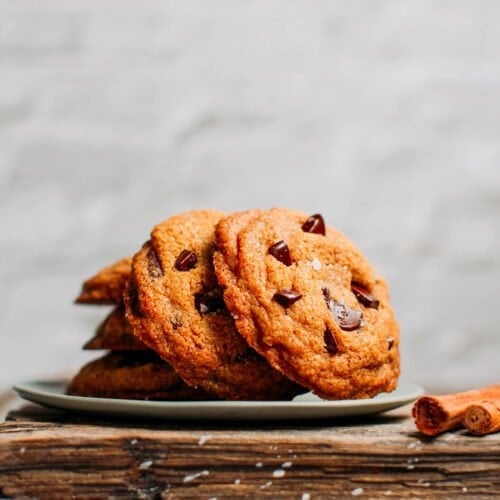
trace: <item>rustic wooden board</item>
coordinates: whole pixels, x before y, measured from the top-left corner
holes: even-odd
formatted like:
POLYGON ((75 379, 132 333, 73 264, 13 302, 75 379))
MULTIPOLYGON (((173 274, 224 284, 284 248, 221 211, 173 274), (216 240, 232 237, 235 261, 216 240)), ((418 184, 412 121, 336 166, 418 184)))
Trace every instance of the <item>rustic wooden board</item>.
POLYGON ((284 422, 252 425, 166 423, 116 420, 79 416, 31 405, 10 413, 7 421, 0 424, 0 497, 75 498, 184 498, 233 498, 237 496, 305 499, 338 496, 386 497, 405 497, 492 498, 500 495, 500 434, 474 438, 463 431, 452 432, 434 439, 424 437, 416 432, 406 408, 381 416, 310 422, 299 425, 284 422))

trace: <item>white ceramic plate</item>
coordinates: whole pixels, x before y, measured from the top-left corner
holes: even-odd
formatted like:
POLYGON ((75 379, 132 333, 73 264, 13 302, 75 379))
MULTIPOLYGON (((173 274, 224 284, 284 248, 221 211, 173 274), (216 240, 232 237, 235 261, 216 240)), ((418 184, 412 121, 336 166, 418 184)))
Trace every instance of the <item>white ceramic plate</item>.
POLYGON ((330 401, 320 399, 311 393, 303 394, 290 401, 255 402, 251 401, 198 401, 194 402, 146 401, 70 396, 65 394, 67 381, 32 381, 26 383, 18 384, 14 388, 23 399, 51 407, 79 412, 127 417, 135 417, 163 419, 216 420, 299 420, 375 414, 402 406, 413 401, 423 393, 423 388, 413 383, 400 381, 398 388, 393 393, 382 393, 371 399, 330 401))

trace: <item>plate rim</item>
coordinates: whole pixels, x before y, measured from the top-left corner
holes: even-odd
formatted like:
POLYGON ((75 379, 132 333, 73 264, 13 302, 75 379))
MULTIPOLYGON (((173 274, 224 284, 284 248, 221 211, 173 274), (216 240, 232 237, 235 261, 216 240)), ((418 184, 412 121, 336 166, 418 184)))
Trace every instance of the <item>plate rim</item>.
MULTIPOLYGON (((396 405, 401 406, 415 400, 424 393, 424 388, 415 382, 404 380, 400 380, 396 389, 391 393, 379 393, 384 396, 378 399, 374 398, 348 400, 276 401, 158 401, 78 396, 47 390, 47 385, 61 386, 68 383, 68 379, 36 379, 18 383, 13 386, 13 390, 22 398, 40 404, 48 404, 54 407, 54 404, 40 402, 39 398, 49 398, 56 403, 86 403, 92 406, 96 405, 104 407, 110 405, 107 409, 112 413, 113 407, 121 407, 126 406, 137 409, 156 408, 183 410, 198 409, 218 409, 239 408, 243 409, 274 408, 292 408, 301 409, 308 408, 341 409, 365 407, 386 406, 396 405), (404 394, 396 392, 399 388, 404 394)), ((68 409, 66 405, 62 408, 68 409)))

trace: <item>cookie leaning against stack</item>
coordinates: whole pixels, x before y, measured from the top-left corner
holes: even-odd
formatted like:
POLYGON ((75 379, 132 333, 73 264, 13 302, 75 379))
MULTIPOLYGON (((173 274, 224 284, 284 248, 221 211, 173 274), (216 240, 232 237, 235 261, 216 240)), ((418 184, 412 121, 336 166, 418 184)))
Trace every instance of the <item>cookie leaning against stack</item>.
POLYGON ((388 289, 386 284, 374 271, 359 249, 341 233, 327 226, 320 215, 308 216, 301 212, 276 208, 266 211, 256 210, 233 214, 219 223, 216 233, 218 250, 215 254, 214 260, 218 281, 224 288, 224 301, 235 319, 237 328, 250 345, 268 360, 272 367, 326 399, 362 398, 371 397, 382 391, 392 391, 396 386, 399 373, 399 329, 388 301, 388 289))
POLYGON ((211 210, 200 210, 174 216, 152 229, 151 238, 134 257, 131 274, 124 297, 127 317, 133 328, 134 334, 171 364, 187 385, 201 388, 224 399, 239 400, 262 400, 289 399, 304 389, 294 383, 273 368, 245 342, 234 326, 234 322, 222 299, 222 292, 216 280, 212 259, 215 246, 215 226, 225 216, 222 212, 211 210))

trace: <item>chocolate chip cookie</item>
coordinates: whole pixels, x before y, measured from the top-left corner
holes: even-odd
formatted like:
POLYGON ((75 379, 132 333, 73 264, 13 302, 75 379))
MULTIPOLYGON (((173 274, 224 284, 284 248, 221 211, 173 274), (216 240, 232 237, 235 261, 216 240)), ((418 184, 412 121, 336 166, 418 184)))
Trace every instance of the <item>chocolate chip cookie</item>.
POLYGON ((126 257, 102 269, 95 275, 84 282, 80 294, 75 300, 76 303, 85 304, 117 304, 121 303, 124 289, 130 274, 132 258, 126 257))
POLYGON ((122 303, 113 309, 97 329, 95 336, 84 345, 84 350, 103 350, 126 351, 138 351, 148 349, 147 346, 134 336, 131 325, 126 318, 124 305, 122 303))
POLYGON ((365 398, 396 388, 399 371, 399 330, 388 300, 388 287, 384 280, 378 276, 360 250, 340 232, 327 226, 320 214, 310 216, 294 210, 274 208, 268 211, 252 211, 234 215, 221 221, 216 230, 218 251, 214 254, 214 263, 219 283, 224 287, 224 299, 235 320, 237 328, 251 346, 268 360, 271 365, 298 383, 307 387, 323 398, 332 399, 365 398))
POLYGON ((222 299, 222 292, 216 280, 212 260, 215 243, 214 229, 218 221, 225 215, 221 212, 210 210, 200 210, 177 215, 156 226, 151 233, 151 238, 134 257, 131 276, 124 295, 127 317, 134 330, 134 334, 169 363, 188 385, 201 388, 224 399, 241 400, 257 400, 288 399, 304 390, 274 369, 248 345, 235 328, 233 320, 222 299))
POLYGON ((214 399, 202 391, 191 388, 184 384, 171 367, 150 350, 141 352, 114 352, 106 355, 85 365, 70 383, 67 389, 68 394, 81 396, 152 400, 195 400, 214 399))

